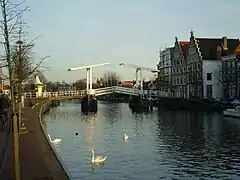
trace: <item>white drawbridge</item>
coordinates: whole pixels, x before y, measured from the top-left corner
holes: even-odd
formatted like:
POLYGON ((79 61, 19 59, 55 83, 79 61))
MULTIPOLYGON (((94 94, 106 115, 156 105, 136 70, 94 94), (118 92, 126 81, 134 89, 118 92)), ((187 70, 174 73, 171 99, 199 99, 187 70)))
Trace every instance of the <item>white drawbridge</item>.
MULTIPOLYGON (((150 90, 143 90, 143 91, 133 88, 129 88, 117 86, 111 86, 113 87, 108 87, 95 89, 95 96, 99 96, 111 94, 115 93, 124 94, 135 96, 137 96, 141 94, 146 95, 153 97, 173 97, 173 93, 171 92, 165 92, 150 90)), ((72 97, 76 98, 82 96, 87 95, 87 91, 85 90, 80 90, 78 91, 67 91, 49 92, 43 92, 43 96, 44 98, 57 97, 72 97)), ((27 98, 36 97, 36 93, 24 93, 25 98, 27 98)))

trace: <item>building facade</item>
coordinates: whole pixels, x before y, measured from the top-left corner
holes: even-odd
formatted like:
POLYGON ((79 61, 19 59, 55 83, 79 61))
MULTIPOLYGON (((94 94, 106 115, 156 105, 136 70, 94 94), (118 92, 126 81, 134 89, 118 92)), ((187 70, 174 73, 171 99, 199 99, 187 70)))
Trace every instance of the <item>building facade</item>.
POLYGON ((173 47, 169 47, 159 51, 159 62, 157 66, 157 69, 161 71, 158 74, 158 89, 161 91, 170 92, 171 90, 172 84, 172 80, 171 76, 172 72, 171 70, 173 54, 173 47))
POLYGON ((222 77, 222 61, 220 60, 202 60, 202 70, 203 78, 202 76, 203 88, 203 97, 216 98, 222 98, 222 85, 221 81, 222 77))
POLYGON ((234 52, 239 44, 239 39, 227 39, 227 37, 219 38, 196 38, 193 32, 191 30, 190 36, 189 43, 185 42, 178 42, 176 37, 175 43, 174 54, 174 58, 172 66, 172 75, 174 94, 177 97, 192 97, 201 98, 205 97, 214 98, 221 98, 223 94, 222 91, 222 64, 221 57, 232 52, 234 52))
POLYGON ((229 53, 229 52, 233 52, 236 48, 237 44, 239 44, 239 39, 227 39, 227 37, 217 38, 195 38, 194 32, 191 32, 190 37, 189 51, 187 59, 188 69, 188 83, 187 87, 188 91, 188 97, 195 96, 201 98, 205 97, 214 98, 222 98, 222 85, 221 81, 222 77, 222 68, 221 57, 229 53))
POLYGON ((222 76, 223 94, 224 98, 228 99, 235 98, 239 98, 240 96, 240 44, 239 44, 235 51, 231 54, 227 54, 227 55, 221 57, 222 63, 222 76))
POLYGON ((187 91, 186 87, 187 83, 187 73, 186 75, 187 65, 186 57, 188 50, 189 42, 183 41, 178 41, 177 37, 175 37, 175 41, 172 64, 172 92, 173 92, 175 97, 186 97, 187 91))

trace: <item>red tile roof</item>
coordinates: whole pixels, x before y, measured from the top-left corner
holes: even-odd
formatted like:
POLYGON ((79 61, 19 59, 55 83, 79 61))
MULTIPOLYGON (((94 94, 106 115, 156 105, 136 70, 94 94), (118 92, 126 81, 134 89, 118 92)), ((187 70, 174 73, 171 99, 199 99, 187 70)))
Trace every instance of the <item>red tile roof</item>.
POLYGON ((186 57, 188 53, 189 42, 185 41, 181 41, 179 42, 182 48, 183 55, 186 57))
POLYGON ((122 85, 122 87, 132 87, 133 84, 131 83, 127 83, 123 82, 122 85))
POLYGON ((189 44, 189 42, 185 41, 181 41, 179 42, 181 46, 188 46, 189 44))
POLYGON ((124 81, 124 83, 135 83, 137 81, 133 80, 126 80, 128 81, 124 81))

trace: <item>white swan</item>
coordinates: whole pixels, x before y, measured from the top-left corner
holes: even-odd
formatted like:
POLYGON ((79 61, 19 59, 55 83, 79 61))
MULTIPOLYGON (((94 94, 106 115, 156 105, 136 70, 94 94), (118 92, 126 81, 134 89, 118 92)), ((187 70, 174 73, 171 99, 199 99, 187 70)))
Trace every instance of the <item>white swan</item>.
POLYGON ((57 144, 61 142, 63 140, 61 139, 54 139, 52 142, 51 136, 48 134, 49 139, 51 143, 57 144))
POLYGON ((129 139, 128 138, 128 136, 125 132, 123 138, 125 140, 129 139))
POLYGON ((105 156, 105 157, 101 155, 102 156, 97 156, 95 159, 94 151, 91 147, 92 157, 91 162, 94 163, 103 163, 107 158, 107 156, 105 156))

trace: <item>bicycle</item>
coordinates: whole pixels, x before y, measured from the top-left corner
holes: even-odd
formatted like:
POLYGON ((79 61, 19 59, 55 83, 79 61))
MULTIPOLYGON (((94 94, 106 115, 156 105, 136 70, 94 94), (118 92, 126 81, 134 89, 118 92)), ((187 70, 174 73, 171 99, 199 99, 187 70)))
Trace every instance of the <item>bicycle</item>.
POLYGON ((1 113, 0 119, 1 123, 1 127, 2 131, 9 129, 8 128, 8 119, 5 112, 1 113))

